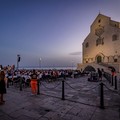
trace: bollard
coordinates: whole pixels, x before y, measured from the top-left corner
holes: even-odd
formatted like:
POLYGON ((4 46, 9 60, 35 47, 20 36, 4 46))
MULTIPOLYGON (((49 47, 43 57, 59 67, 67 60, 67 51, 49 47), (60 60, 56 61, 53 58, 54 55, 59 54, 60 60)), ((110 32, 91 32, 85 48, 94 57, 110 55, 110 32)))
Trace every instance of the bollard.
POLYGON ((13 85, 13 78, 12 80, 12 84, 10 85, 13 85))
POLYGON ((41 94, 40 93, 39 88, 39 78, 37 81, 37 95, 41 94))
POLYGON ((63 78, 64 78, 65 81, 66 79, 66 75, 65 73, 63 78))
POLYGON ((111 84, 113 87, 113 74, 112 77, 112 84, 111 84))
POLYGON ((20 91, 22 91, 22 78, 21 77, 19 78, 20 82, 20 91))
POLYGON ((7 78, 7 88, 9 88, 9 78, 7 78))
POLYGON ((109 83, 111 83, 111 75, 109 73, 108 76, 109 83))
POLYGON ((65 100, 64 93, 64 80, 62 80, 62 100, 65 100))
POLYGON ((104 85, 101 81, 100 86, 100 108, 103 109, 104 109, 104 96, 103 85, 104 85))
POLYGON ((115 76, 115 90, 117 90, 117 76, 115 76))

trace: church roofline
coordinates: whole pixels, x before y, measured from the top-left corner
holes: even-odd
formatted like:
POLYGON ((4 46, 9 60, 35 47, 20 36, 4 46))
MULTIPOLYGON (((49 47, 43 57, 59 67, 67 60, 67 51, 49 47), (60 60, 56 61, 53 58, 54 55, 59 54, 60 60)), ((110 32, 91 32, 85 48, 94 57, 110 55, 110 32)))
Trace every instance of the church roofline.
POLYGON ((120 24, 120 22, 115 20, 112 20, 111 17, 105 15, 100 13, 99 11, 99 13, 91 25, 92 26, 98 17, 101 16, 108 18, 110 21, 116 22, 120 24))
POLYGON ((111 19, 111 17, 104 15, 100 13, 99 13, 91 25, 92 26, 99 16, 102 16, 108 18, 110 21, 111 19))

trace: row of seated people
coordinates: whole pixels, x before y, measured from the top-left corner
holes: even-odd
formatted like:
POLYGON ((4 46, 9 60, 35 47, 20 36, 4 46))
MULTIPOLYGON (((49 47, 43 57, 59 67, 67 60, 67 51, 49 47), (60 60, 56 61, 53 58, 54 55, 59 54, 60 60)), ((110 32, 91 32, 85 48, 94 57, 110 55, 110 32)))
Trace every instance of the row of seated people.
MULTIPOLYGON (((74 73, 74 76, 75 78, 83 74, 80 73, 82 72, 76 71, 73 72, 71 69, 71 71, 63 70, 50 70, 42 71, 36 70, 36 74, 38 75, 38 80, 43 81, 47 81, 49 82, 58 80, 67 78, 71 78, 74 73)), ((8 72, 6 76, 7 76, 8 80, 8 83, 12 84, 16 84, 20 85, 19 84, 22 80, 22 84, 26 86, 29 86, 30 84, 31 77, 32 71, 27 71, 23 70, 25 71, 15 71, 14 73, 10 73, 8 72)))
MULTIPOLYGON (((21 81, 23 85, 28 86, 30 85, 31 77, 31 73, 30 72, 28 73, 18 73, 13 75, 9 74, 8 73, 7 79, 8 77, 8 83, 11 84, 18 85, 18 87, 21 81)), ((45 80, 43 81, 48 81, 49 82, 58 80, 59 78, 63 78, 64 77, 64 73, 58 74, 57 74, 54 72, 37 72, 38 78, 38 80, 42 81, 45 80)), ((67 77, 69 76, 67 75, 66 75, 67 77)))

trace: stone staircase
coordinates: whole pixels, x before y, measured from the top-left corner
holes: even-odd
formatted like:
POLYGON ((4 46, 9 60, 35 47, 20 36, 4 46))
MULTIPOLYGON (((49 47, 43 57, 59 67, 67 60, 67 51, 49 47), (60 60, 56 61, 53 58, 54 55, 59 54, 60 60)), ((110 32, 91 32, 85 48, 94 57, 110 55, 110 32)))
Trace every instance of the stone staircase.
POLYGON ((103 64, 91 63, 87 63, 83 64, 79 64, 78 68, 76 69, 81 70, 82 69, 83 70, 88 66, 93 66, 91 67, 95 68, 96 72, 97 70, 97 68, 104 69, 105 72, 110 72, 109 68, 108 70, 108 65, 103 64))
MULTIPOLYGON (((83 70, 88 66, 93 66, 91 67, 95 68, 96 72, 97 70, 97 68, 104 69, 105 72, 111 74, 111 70, 107 67, 112 66, 116 68, 120 66, 116 64, 115 65, 113 64, 99 63, 101 64, 93 63, 86 63, 84 64, 79 64, 78 68, 76 69, 81 70, 82 69, 83 70)), ((120 73, 118 69, 116 69, 116 74, 117 78, 118 90, 120 96, 120 73)))

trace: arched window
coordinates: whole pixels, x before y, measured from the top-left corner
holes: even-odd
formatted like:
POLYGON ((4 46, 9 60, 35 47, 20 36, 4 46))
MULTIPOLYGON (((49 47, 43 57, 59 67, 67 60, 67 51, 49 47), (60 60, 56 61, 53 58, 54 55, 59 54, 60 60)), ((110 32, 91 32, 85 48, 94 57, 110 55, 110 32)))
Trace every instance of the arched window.
POLYGON ((89 47, 89 43, 87 42, 85 45, 86 48, 89 47))
POLYGON ((115 33, 112 37, 112 41, 114 41, 118 40, 118 37, 115 33))
POLYGON ((101 21, 101 19, 99 19, 98 22, 99 24, 101 21))
POLYGON ((104 43, 104 37, 102 38, 99 37, 96 41, 96 46, 101 45, 105 44, 104 43))
POLYGON ((102 42, 100 38, 99 37, 96 41, 96 46, 100 45, 102 42))

